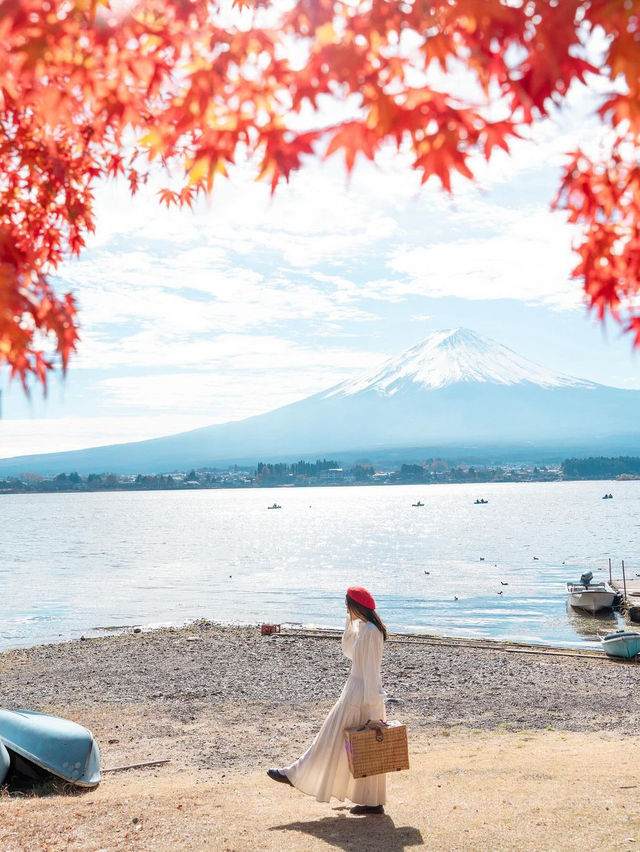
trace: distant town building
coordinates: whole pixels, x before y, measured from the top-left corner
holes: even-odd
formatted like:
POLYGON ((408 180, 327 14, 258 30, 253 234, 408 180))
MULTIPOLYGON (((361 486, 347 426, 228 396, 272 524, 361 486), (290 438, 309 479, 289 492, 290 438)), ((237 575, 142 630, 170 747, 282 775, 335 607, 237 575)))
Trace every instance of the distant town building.
POLYGON ((338 467, 336 468, 331 468, 324 470, 320 471, 319 476, 320 480, 333 481, 343 481, 345 476, 343 468, 338 467))

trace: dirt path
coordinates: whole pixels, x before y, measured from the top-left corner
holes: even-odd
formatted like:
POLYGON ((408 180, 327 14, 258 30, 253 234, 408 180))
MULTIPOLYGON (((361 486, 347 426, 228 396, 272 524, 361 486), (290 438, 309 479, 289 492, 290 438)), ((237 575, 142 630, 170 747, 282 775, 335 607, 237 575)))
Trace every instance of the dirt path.
POLYGON ((453 731, 449 736, 423 734, 412 737, 411 770, 389 778, 389 802, 384 816, 353 817, 341 803, 320 804, 298 792, 269 781, 262 771, 210 770, 173 766, 108 776, 97 790, 81 794, 28 799, 0 796, 0 847, 4 850, 130 849, 261 850, 375 850, 395 852, 416 847, 431 850, 537 850, 634 849, 640 842, 640 812, 635 754, 640 746, 640 737, 623 740, 610 734, 588 735, 553 732, 517 733, 453 731))

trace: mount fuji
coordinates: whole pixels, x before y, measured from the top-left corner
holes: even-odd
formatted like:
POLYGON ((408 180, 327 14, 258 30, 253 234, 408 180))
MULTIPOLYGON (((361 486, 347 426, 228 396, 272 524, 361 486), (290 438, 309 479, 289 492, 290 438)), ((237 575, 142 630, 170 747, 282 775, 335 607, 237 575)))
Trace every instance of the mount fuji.
POLYGON ((412 386, 426 390, 439 389, 459 383, 489 383, 501 385, 534 384, 545 388, 562 387, 585 387, 596 388, 595 384, 550 371, 518 355, 506 347, 464 328, 435 332, 396 358, 389 359, 374 372, 343 383, 327 391, 323 396, 351 395, 372 390, 383 396, 391 396, 412 386))
POLYGON ((503 462, 525 457, 536 462, 579 452, 594 454, 640 453, 640 391, 618 389, 557 373, 529 361, 506 347, 463 328, 434 333, 396 358, 391 358, 374 371, 284 407, 240 421, 219 424, 159 439, 66 452, 0 459, 0 475, 32 471, 43 473, 80 472, 146 473, 208 466, 213 467, 327 455, 346 461, 364 455, 374 460, 397 458, 417 460, 431 454, 471 459, 492 458, 503 462))

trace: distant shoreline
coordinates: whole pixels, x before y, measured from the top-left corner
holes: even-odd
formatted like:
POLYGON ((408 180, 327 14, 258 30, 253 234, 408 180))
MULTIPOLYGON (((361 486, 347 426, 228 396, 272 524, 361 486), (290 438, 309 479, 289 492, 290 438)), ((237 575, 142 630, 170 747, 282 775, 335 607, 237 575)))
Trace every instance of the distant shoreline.
POLYGON ((446 485, 476 485, 569 482, 620 482, 640 480, 640 476, 630 475, 622 477, 605 476, 594 478, 582 478, 514 476, 497 479, 445 479, 437 481, 416 482, 411 480, 396 480, 353 482, 274 483, 248 483, 192 485, 177 484, 171 485, 143 485, 119 483, 103 487, 78 486, 52 487, 17 486, 13 488, 0 488, 0 495, 57 494, 80 493, 99 493, 112 492, 123 493, 163 491, 254 490, 314 488, 384 487, 413 485, 421 487, 428 487, 446 485))
POLYGON ((279 462, 259 462, 255 467, 232 465, 225 469, 204 467, 154 474, 109 472, 81 474, 76 471, 45 475, 31 471, 0 479, 0 493, 50 493, 122 491, 195 490, 307 487, 329 487, 399 485, 471 484, 479 486, 490 483, 580 481, 624 481, 640 479, 640 457, 631 456, 570 458, 550 466, 542 463, 510 463, 474 464, 458 459, 429 458, 419 463, 403 463, 398 469, 383 465, 377 467, 365 458, 346 467, 336 459, 319 458, 315 461, 279 462))

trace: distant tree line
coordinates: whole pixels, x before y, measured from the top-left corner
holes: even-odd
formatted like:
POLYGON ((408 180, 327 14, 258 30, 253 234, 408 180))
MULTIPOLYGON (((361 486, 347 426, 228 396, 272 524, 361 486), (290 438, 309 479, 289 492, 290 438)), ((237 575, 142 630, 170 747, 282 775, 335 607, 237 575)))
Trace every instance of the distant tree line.
POLYGON ((421 465, 415 464, 402 464, 399 470, 391 474, 391 481, 399 483, 477 483, 523 481, 552 481, 558 479, 558 470, 549 469, 544 465, 531 467, 507 468, 500 466, 469 465, 462 462, 454 462, 448 463, 439 459, 432 459, 421 465))
POLYGON ((63 473, 50 477, 29 473, 0 480, 0 493, 121 490, 171 490, 199 488, 243 488, 288 485, 410 484, 506 482, 640 478, 640 457, 614 457, 568 458, 560 466, 551 467, 522 464, 518 466, 469 464, 462 460, 433 458, 417 463, 404 463, 394 470, 378 471, 368 459, 360 459, 347 468, 335 459, 300 460, 292 463, 278 462, 260 462, 255 469, 232 466, 226 471, 207 469, 191 469, 188 473, 120 475, 113 473, 91 473, 85 476, 77 472, 63 473))
MULTIPOLYGON (((143 474, 124 476, 113 473, 93 473, 83 476, 75 472, 59 474, 50 478, 32 473, 0 480, 0 491, 9 492, 49 492, 127 490, 165 490, 190 488, 194 486, 205 487, 228 487, 228 481, 224 476, 205 471, 196 472, 192 470, 188 475, 155 474, 143 474)), ((238 485, 242 484, 237 477, 232 482, 238 485)))
POLYGON ((108 490, 122 487, 121 477, 114 473, 106 473, 98 474, 92 473, 85 477, 76 472, 70 473, 61 473, 50 478, 33 473, 23 474, 19 477, 10 477, 4 480, 0 480, 0 489, 4 490, 21 491, 53 492, 62 491, 79 491, 108 490))
POLYGON ((621 456, 623 457, 593 457, 582 459, 573 458, 563 461, 561 468, 563 478, 568 480, 583 479, 595 480, 599 479, 630 478, 640 477, 640 457, 621 456))

